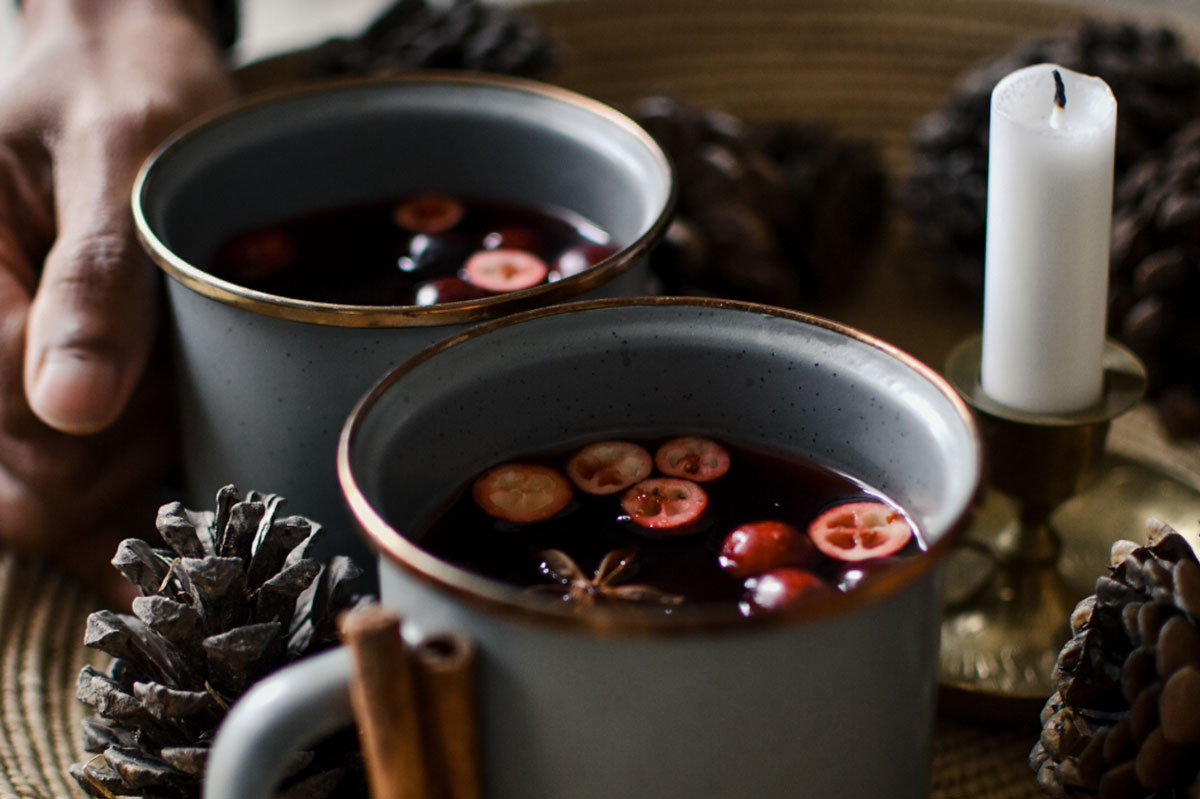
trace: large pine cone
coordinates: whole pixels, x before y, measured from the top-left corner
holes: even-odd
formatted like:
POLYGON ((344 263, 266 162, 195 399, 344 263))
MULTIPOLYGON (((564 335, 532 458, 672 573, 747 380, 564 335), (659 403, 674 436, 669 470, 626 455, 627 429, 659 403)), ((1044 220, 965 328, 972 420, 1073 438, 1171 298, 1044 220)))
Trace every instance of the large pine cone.
POLYGON ((559 45, 526 16, 505 7, 492 6, 473 0, 457 0, 447 7, 432 5, 422 0, 399 0, 377 17, 358 37, 330 39, 315 48, 305 76, 312 79, 356 75, 380 75, 421 68, 458 69, 530 77, 544 77, 559 64, 559 45))
POLYGON ((651 255, 650 264, 666 293, 715 295, 794 306, 845 291, 871 265, 886 226, 887 182, 877 151, 869 143, 844 140, 819 126, 798 121, 751 123, 716 109, 694 106, 667 95, 644 97, 635 107, 633 117, 657 140, 674 164, 678 189, 676 214, 664 241, 651 255))
POLYGON ((1010 52, 971 71, 962 77, 945 105, 920 121, 914 135, 913 171, 902 196, 914 222, 918 240, 945 271, 949 284, 976 298, 983 288, 990 95, 995 84, 1012 70, 1037 63, 1051 62, 1105 79, 1118 101, 1116 168, 1118 179, 1142 156, 1157 149, 1191 120, 1200 117, 1200 65, 1190 58, 1176 33, 1164 27, 1146 28, 1127 23, 1090 20, 1069 34, 1031 39, 1010 52))
MULTIPOLYGON (((78 679, 78 698, 98 713, 84 722, 84 747, 100 756, 71 768, 72 777, 93 797, 138 796, 144 799, 198 797, 209 745, 227 708, 260 677, 301 657, 337 643, 336 613, 360 603, 351 586, 361 572, 349 559, 338 555, 325 564, 309 556, 309 549, 320 534, 320 525, 300 516, 281 516, 282 497, 250 492, 244 500, 231 485, 218 492, 216 512, 192 512, 177 502, 162 506, 155 525, 169 549, 155 548, 139 538, 122 541, 112 563, 143 594, 133 601, 133 616, 100 610, 88 618, 84 644, 115 657, 107 673, 85 665, 78 679)), ((318 799, 350 785, 361 790, 362 782, 358 751, 352 734, 331 740, 316 751, 301 754, 293 764, 282 795, 291 799, 318 799)))
POLYGON ((1148 393, 1155 401, 1165 429, 1174 437, 1200 434, 1200 297, 1200 119, 1185 127, 1162 151, 1139 162, 1117 186, 1114 222, 1109 310, 1109 331, 1136 352, 1146 364, 1149 377, 1148 393))
POLYGON ((1178 799, 1200 796, 1200 582, 1200 564, 1187 541, 1164 523, 1151 521, 1147 547, 1123 540, 1114 545, 1111 574, 1098 579, 1094 594, 1081 602, 1071 617, 1072 638, 1060 652, 1053 677, 1055 690, 1042 712, 1043 731, 1029 758, 1042 788, 1052 796, 1106 799, 1178 799))

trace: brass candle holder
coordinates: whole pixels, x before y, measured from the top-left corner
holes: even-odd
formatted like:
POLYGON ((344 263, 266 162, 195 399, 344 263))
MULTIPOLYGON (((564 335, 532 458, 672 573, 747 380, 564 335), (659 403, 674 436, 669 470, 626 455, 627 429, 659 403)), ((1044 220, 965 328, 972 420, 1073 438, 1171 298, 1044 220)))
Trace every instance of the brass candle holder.
POLYGON ((1026 413, 991 400, 980 387, 981 335, 960 342, 947 359, 946 377, 975 412, 984 443, 989 484, 974 524, 947 564, 945 617, 942 628, 941 677, 943 705, 952 712, 996 718, 1033 720, 1051 692, 1051 674, 1059 651, 1070 636, 1069 620, 1076 603, 1092 592, 1097 578, 1105 574, 1113 541, 1138 537, 1147 517, 1200 520, 1200 495, 1151 467, 1105 451, 1110 423, 1140 401, 1146 385, 1146 371, 1135 355, 1113 341, 1105 342, 1103 398, 1091 408, 1068 414, 1026 413))

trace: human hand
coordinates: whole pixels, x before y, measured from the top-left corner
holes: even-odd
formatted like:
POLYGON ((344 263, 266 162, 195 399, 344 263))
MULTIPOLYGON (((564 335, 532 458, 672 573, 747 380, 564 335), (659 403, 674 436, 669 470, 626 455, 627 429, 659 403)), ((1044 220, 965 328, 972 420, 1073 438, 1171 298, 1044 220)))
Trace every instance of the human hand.
POLYGON ((118 541, 153 523, 154 490, 171 458, 170 396, 161 359, 154 357, 159 329, 159 278, 135 241, 129 194, 142 161, 176 126, 232 97, 232 81, 208 30, 204 0, 123 0, 119 3, 96 3, 92 0, 25 0, 26 36, 15 63, 0 79, 0 543, 19 553, 51 555, 113 602, 121 601, 127 585, 109 564, 118 541))

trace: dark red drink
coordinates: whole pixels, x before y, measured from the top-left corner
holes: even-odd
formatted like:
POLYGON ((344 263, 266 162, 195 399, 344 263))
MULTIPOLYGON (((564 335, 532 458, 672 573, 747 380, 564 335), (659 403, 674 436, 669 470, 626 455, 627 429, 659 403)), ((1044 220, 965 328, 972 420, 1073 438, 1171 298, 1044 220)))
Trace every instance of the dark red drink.
POLYGON ((434 555, 463 568, 508 583, 559 596, 571 593, 564 570, 573 567, 593 582, 600 563, 620 552, 627 562, 607 587, 645 586, 673 600, 667 604, 706 602, 739 604, 746 613, 755 612, 753 587, 768 591, 850 590, 864 580, 844 580, 848 569, 867 574, 924 548, 912 522, 880 493, 843 474, 810 461, 712 441, 690 448, 696 458, 689 462, 678 441, 697 442, 692 439, 614 441, 597 456, 587 450, 531 455, 488 470, 462 491, 428 527, 418 542, 434 555), (710 455, 708 444, 723 450, 726 460, 710 455), (564 553, 570 560, 564 568, 557 553, 564 553), (666 451, 677 456, 651 458, 666 451), (588 455, 581 467, 579 452, 588 455))
POLYGON ((613 255, 618 249, 606 232, 566 209, 425 192, 391 200, 309 214, 240 233, 222 245, 209 268, 213 274, 252 289, 301 300, 360 305, 426 305, 479 299, 567 278, 613 255))

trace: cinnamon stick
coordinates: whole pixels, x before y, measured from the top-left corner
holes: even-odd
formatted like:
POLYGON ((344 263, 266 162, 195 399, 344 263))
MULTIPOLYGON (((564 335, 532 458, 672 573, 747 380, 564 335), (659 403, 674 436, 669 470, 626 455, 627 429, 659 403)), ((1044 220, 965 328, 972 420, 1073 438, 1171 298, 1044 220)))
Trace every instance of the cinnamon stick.
POLYGON ((415 659, 401 639, 399 617, 376 604, 346 612, 339 620, 341 636, 353 653, 355 671, 350 684, 350 695, 363 752, 371 799, 428 799, 431 782, 421 740, 422 731, 415 659))
POLYGON ((419 667, 419 681, 424 708, 426 748, 434 778, 435 795, 441 799, 480 799, 482 795, 478 742, 478 718, 475 679, 476 650, 471 640, 463 635, 445 634, 428 637, 416 646, 416 657, 419 667))

